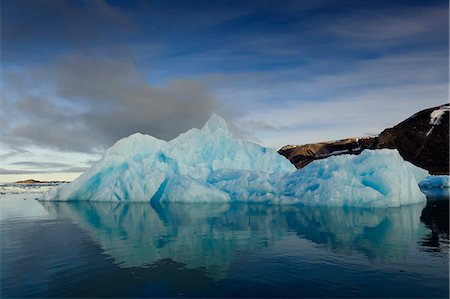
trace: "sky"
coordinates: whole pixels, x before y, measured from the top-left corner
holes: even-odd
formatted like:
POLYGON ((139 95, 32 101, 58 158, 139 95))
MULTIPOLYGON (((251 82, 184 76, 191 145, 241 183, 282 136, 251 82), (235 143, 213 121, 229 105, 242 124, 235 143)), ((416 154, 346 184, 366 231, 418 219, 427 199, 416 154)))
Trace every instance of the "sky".
POLYGON ((29 178, 55 180, 71 180, 99 159, 104 151, 116 141, 133 133, 140 132, 168 140, 193 127, 201 127, 213 112, 223 116, 236 136, 275 149, 288 144, 300 144, 377 134, 420 110, 448 102, 449 58, 449 1, 363 0, 286 0, 198 1, 38 0, 3 0, 1 7, 0 182, 29 178))

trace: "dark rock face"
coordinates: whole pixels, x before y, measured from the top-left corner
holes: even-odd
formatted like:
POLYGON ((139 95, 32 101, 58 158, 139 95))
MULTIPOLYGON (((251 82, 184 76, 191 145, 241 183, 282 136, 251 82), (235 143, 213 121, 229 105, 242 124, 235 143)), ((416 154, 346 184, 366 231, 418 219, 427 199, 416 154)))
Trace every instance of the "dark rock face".
POLYGON ((277 152, 289 159, 298 169, 303 167, 315 160, 322 159, 335 155, 346 154, 358 154, 367 149, 372 149, 376 148, 378 141, 378 137, 367 137, 363 138, 349 138, 336 141, 316 143, 297 146, 293 145, 284 146, 277 152))
POLYGON ((419 112, 402 122, 392 128, 384 130, 379 136, 360 138, 351 138, 335 141, 310 144, 296 146, 292 145, 285 146, 278 151, 282 155, 289 159, 297 168, 302 168, 314 160, 326 158, 330 156, 344 154, 358 154, 367 149, 379 149, 384 148, 397 149, 404 159, 418 166, 427 170, 432 174, 450 174, 449 169, 449 112, 450 108, 449 103, 441 106, 430 108, 419 112))
POLYGON ((428 109, 419 112, 402 122, 392 128, 384 130, 379 136, 379 141, 378 148, 384 148, 397 149, 404 159, 420 167, 428 170, 432 174, 449 174, 449 112, 450 106, 448 104, 428 109), (432 114, 436 116, 434 119, 432 114))

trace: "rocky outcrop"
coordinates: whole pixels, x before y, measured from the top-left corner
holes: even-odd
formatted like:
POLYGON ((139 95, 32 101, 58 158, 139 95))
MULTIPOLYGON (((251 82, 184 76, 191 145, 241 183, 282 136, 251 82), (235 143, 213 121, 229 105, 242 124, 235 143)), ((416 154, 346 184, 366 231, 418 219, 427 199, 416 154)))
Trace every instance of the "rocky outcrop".
POLYGON ((347 154, 358 154, 367 149, 379 149, 384 148, 397 149, 404 159, 422 168, 426 169, 432 174, 449 174, 449 112, 450 108, 449 104, 439 106, 427 109, 419 112, 393 127, 385 130, 379 134, 379 136, 359 138, 349 138, 341 140, 302 145, 288 145, 281 148, 278 152, 290 160, 297 168, 301 168, 315 160, 326 158, 334 155, 347 154))
POLYGON ((349 138, 336 141, 325 142, 301 145, 298 146, 292 145, 285 146, 277 152, 289 159, 297 168, 301 168, 315 160, 322 159, 335 155, 348 154, 358 154, 367 149, 372 149, 376 148, 378 141, 378 137, 353 138, 349 138))
POLYGON ((68 183, 68 181, 42 181, 31 179, 26 179, 28 180, 16 181, 15 184, 55 184, 68 183))
POLYGON ((449 114, 450 106, 447 104, 441 106, 430 108, 419 112, 404 121, 393 127, 385 130, 379 134, 378 148, 384 148, 397 149, 404 159, 420 167, 428 170, 432 174, 449 174, 449 114))
POLYGON ((14 183, 19 184, 35 184, 46 183, 44 182, 32 179, 26 179, 28 180, 17 181, 14 183))

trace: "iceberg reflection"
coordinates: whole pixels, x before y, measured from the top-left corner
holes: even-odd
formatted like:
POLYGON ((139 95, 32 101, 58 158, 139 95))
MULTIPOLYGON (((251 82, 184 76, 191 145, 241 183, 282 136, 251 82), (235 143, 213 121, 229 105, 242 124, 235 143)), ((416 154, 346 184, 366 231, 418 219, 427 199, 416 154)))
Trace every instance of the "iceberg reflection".
POLYGON ((229 266, 240 254, 271 246, 285 237, 296 235, 311 242, 319 250, 330 250, 338 254, 350 255, 358 254, 364 258, 384 262, 404 256, 413 247, 429 232, 428 228, 420 222, 421 213, 425 203, 397 208, 379 209, 320 207, 275 206, 256 204, 174 204, 152 206, 146 203, 81 202, 41 202, 47 210, 67 217, 89 232, 94 241, 100 245, 106 254, 112 257, 120 267, 147 267, 160 260, 169 259, 186 264, 190 268, 205 267, 212 277, 220 277, 227 272, 229 266))

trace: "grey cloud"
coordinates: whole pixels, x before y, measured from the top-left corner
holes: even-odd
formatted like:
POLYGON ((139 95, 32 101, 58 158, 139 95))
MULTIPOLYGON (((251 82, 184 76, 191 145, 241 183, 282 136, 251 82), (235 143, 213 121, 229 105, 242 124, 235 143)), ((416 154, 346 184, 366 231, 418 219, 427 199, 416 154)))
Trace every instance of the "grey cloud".
POLYGON ((449 23, 448 16, 448 4, 425 7, 405 7, 402 9, 390 9, 380 8, 371 10, 367 12, 351 15, 344 18, 334 18, 331 23, 334 25, 325 27, 322 29, 346 39, 345 42, 349 43, 348 39, 362 42, 359 46, 364 46, 364 43, 369 43, 370 47, 374 48, 374 43, 382 46, 386 46, 386 42, 404 45, 407 39, 411 43, 417 42, 414 38, 420 36, 421 43, 427 38, 437 38, 435 36, 448 37, 448 27, 449 23))
MULTIPOLYGON (((85 166, 74 166, 70 164, 64 163, 55 162, 25 161, 20 161, 18 162, 11 162, 8 166, 12 168, 19 166, 24 169, 19 170, 15 169, 9 169, 1 168, 0 174, 19 174, 48 173, 74 172, 83 172, 89 168, 85 166)), ((89 165, 93 163, 93 161, 89 161, 85 163, 89 165)))
POLYGON ((30 68, 25 70, 4 72, 3 77, 5 82, 3 90, 4 108, 1 113, 9 125, 1 130, 1 141, 10 146, 26 146, 31 144, 59 150, 85 152, 91 152, 100 150, 121 138, 136 132, 148 133, 162 139, 170 139, 189 128, 201 126, 213 112, 219 108, 208 87, 197 81, 189 80, 174 80, 162 86, 151 86, 144 75, 138 71, 133 61, 129 59, 113 59, 82 54, 66 55, 45 67, 30 68))
POLYGON ((5 175, 27 174, 32 174, 53 173, 74 173, 83 172, 89 168, 86 167, 70 167, 66 168, 57 170, 47 170, 43 169, 31 170, 20 170, 10 169, 0 168, 0 174, 5 175))
POLYGON ((274 126, 267 122, 262 120, 254 120, 250 121, 247 121, 244 123, 246 128, 250 130, 256 129, 269 130, 274 130, 276 129, 274 126))
POLYGON ((239 123, 231 122, 229 124, 229 128, 233 135, 238 138, 256 143, 262 144, 264 141, 258 138, 254 135, 254 131, 260 131, 271 132, 277 129, 267 122, 263 120, 248 120, 246 121, 240 121, 239 123))
POLYGON ((77 46, 102 45, 106 42, 120 41, 124 36, 135 31, 136 29, 132 16, 102 0, 61 1, 45 0, 16 0, 12 1, 3 1, 2 6, 2 38, 6 45, 12 44, 16 45, 49 42, 53 44, 59 42, 72 44, 77 46))
MULTIPOLYGON (((90 168, 88 167, 69 167, 62 169, 56 172, 72 172, 76 173, 79 172, 83 172, 90 168)), ((50 170, 49 172, 51 172, 50 170)))
POLYGON ((14 162, 10 164, 17 165, 26 167, 37 168, 55 168, 68 167, 72 167, 68 164, 55 162, 44 162, 26 161, 22 161, 18 162, 14 162))
POLYGON ((10 145, 8 149, 4 149, 4 153, 0 154, 0 156, 2 159, 2 160, 6 159, 10 157, 18 156, 24 154, 29 153, 29 150, 16 146, 10 145))
POLYGON ((13 174, 31 174, 40 173, 43 171, 32 171, 20 170, 16 170, 10 169, 0 168, 0 174, 10 175, 13 174))

